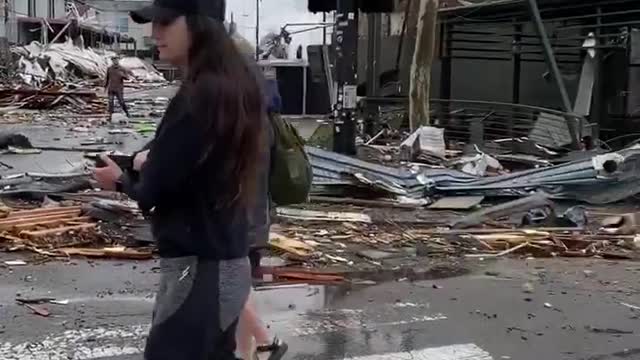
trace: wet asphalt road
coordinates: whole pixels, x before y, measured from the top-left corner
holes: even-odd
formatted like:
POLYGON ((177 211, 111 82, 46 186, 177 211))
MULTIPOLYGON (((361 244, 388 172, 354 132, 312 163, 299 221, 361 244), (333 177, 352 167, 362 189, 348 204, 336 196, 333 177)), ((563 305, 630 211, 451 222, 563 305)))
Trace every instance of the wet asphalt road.
MULTIPOLYGON (((260 310, 273 331, 290 343, 289 359, 414 359, 463 360, 516 359, 521 360, 562 359, 640 359, 640 313, 634 306, 640 306, 639 282, 640 264, 591 260, 503 260, 467 276, 423 282, 397 281, 375 285, 334 288, 299 286, 261 290, 257 294, 260 310)), ((0 269, 0 359, 111 359, 116 360, 139 359, 152 306, 153 291, 157 277, 154 262, 138 263, 74 261, 70 263, 52 263, 0 269), (47 297, 70 301, 65 305, 46 305, 52 316, 46 318, 38 316, 15 304, 15 297, 47 297)))

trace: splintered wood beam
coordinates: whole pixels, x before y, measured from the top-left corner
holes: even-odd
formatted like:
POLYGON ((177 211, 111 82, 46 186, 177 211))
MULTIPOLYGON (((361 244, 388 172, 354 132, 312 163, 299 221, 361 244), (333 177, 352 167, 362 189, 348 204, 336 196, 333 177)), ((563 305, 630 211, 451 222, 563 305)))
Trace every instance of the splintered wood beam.
POLYGON ((111 258, 135 260, 147 260, 153 258, 153 253, 149 250, 138 250, 123 248, 104 248, 100 249, 82 248, 63 248, 56 250, 59 252, 67 256, 83 256, 93 258, 111 258))
POLYGON ((73 211, 68 213, 64 213, 47 216, 36 216, 6 220, 0 221, 0 230, 5 230, 10 229, 16 225, 20 225, 39 222, 45 222, 53 220, 57 220, 72 219, 79 216, 81 212, 79 211, 73 211))
POLYGON ((33 231, 24 231, 20 233, 20 236, 25 237, 31 239, 36 239, 48 236, 64 234, 73 231, 84 231, 93 229, 98 225, 91 223, 93 224, 86 224, 70 226, 56 228, 43 230, 33 231))
POLYGON ((48 214, 50 215, 62 212, 66 212, 75 210, 77 211, 81 210, 81 206, 71 206, 67 207, 59 207, 45 208, 41 208, 30 210, 24 210, 11 212, 6 218, 18 218, 18 217, 22 218, 26 216, 39 215, 48 214))
POLYGON ((52 220, 41 222, 43 221, 36 221, 23 224, 16 225, 11 228, 11 231, 19 233, 23 231, 36 230, 43 228, 48 228, 64 226, 77 225, 81 225, 90 221, 91 221, 91 217, 73 217, 66 219, 52 220))

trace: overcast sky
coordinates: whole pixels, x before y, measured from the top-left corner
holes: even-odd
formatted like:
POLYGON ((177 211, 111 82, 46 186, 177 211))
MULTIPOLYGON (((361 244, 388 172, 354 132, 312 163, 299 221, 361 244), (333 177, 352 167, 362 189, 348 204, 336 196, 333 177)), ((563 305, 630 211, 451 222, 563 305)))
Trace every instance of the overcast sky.
MULTIPOLYGON (((260 38, 269 32, 278 32, 281 27, 288 23, 309 23, 322 22, 322 14, 314 14, 307 11, 307 0, 261 0, 260 11, 260 38)), ((230 14, 233 13, 235 22, 238 24, 238 31, 246 38, 253 43, 255 43, 256 11, 256 0, 227 0, 227 20, 230 20, 230 14)), ((295 50, 299 44, 305 45, 322 43, 322 30, 315 30, 313 31, 293 36, 291 50, 295 55, 295 50)), ((301 26, 294 28, 287 28, 292 31, 303 29, 301 26)))

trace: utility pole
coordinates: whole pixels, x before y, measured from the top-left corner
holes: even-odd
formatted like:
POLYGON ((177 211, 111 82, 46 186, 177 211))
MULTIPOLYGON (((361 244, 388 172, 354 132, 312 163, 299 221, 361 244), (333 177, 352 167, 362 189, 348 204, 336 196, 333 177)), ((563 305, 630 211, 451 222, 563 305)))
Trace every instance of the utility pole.
POLYGON ((260 60, 259 59, 260 45, 260 1, 262 0, 256 0, 256 35, 255 33, 256 39, 256 61, 260 60))
POLYGON ((323 24, 325 24, 325 25, 322 29, 323 35, 323 45, 326 46, 327 44, 327 26, 326 28, 327 18, 327 13, 325 12, 323 12, 323 24))
POLYGON ((0 14, 1 18, 0 23, 0 65, 2 65, 4 71, 7 71, 10 58, 10 53, 7 27, 10 25, 10 17, 9 0, 0 0, 0 14))
POLYGON ((333 118, 334 122, 333 147, 335 152, 351 155, 355 155, 357 150, 355 142, 356 134, 357 90, 357 59, 358 37, 358 10, 356 0, 337 0, 337 5, 334 38, 336 61, 335 65, 337 90, 337 100, 334 105, 333 118))
POLYGON ((412 131, 421 126, 430 124, 430 96, 431 72, 435 48, 436 27, 438 10, 439 4, 438 0, 420 0, 420 7, 417 28, 417 34, 410 76, 410 109, 409 114, 410 126, 412 131))
POLYGON ((8 0, 0 0, 0 15, 2 19, 0 22, 0 38, 6 38, 7 36, 7 26, 9 15, 9 4, 8 0))

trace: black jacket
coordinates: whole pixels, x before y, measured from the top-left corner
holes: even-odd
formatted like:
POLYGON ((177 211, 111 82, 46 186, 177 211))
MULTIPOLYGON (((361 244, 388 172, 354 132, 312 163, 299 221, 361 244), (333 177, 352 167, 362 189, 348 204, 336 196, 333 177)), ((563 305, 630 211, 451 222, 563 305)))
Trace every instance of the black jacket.
POLYGON ((126 172, 121 179, 122 190, 138 203, 142 211, 150 211, 153 234, 161 257, 195 256, 213 260, 228 260, 247 256, 250 243, 250 221, 249 211, 232 205, 221 208, 214 203, 224 194, 215 185, 220 179, 212 178, 212 172, 206 170, 199 162, 205 152, 205 136, 197 125, 197 121, 191 112, 184 94, 179 92, 170 103, 154 139, 150 144, 149 155, 137 179, 126 172))
MULTIPOLYGON (((265 126, 267 138, 265 151, 261 155, 260 162, 255 166, 259 167, 258 172, 258 187, 257 191, 258 197, 255 201, 250 220, 249 233, 249 241, 252 246, 261 247, 267 246, 271 221, 270 217, 271 205, 271 200, 269 192, 269 176, 272 165, 272 154, 275 140, 270 118, 270 114, 265 114, 265 126)), ((253 71, 262 89, 268 113, 275 112, 279 112, 280 100, 280 96, 276 85, 275 89, 268 83, 263 74, 257 66, 250 62, 253 71)), ((151 140, 141 151, 150 150, 155 140, 151 140)), ((157 132, 161 132, 163 121, 157 132)), ((136 176, 131 176, 132 180, 136 176)))

